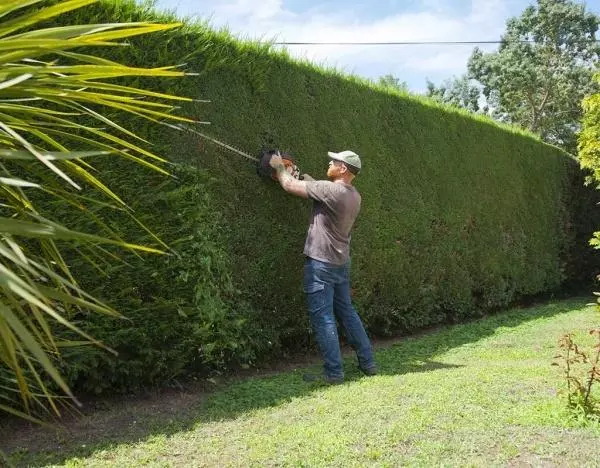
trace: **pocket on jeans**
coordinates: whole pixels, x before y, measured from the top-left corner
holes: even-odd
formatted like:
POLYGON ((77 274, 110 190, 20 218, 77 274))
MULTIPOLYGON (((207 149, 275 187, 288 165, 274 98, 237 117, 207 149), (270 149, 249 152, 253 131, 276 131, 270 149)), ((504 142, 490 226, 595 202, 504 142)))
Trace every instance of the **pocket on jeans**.
POLYGON ((311 283, 305 284, 304 287, 304 292, 308 294, 310 294, 315 293, 319 291, 324 291, 325 287, 324 283, 312 282, 311 283))
POLYGON ((308 308, 310 312, 312 312, 322 308, 325 304, 325 284, 317 282, 312 282, 304 285, 304 291, 306 296, 308 308))

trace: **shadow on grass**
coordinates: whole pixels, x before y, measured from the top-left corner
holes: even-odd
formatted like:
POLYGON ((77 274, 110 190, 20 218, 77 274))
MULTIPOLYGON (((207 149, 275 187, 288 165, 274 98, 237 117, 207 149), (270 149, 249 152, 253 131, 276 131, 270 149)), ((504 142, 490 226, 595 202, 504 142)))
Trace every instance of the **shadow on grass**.
MULTIPOLYGON (((302 382, 303 372, 320 372, 320 364, 315 364, 273 375, 249 378, 220 385, 214 392, 182 392, 163 395, 149 403, 141 399, 114 403, 114 407, 71 420, 52 429, 33 427, 6 430, 0 421, 0 450, 5 450, 14 466, 37 466, 45 464, 60 464, 73 457, 88 457, 97 451, 118 445, 142 441, 154 436, 168 436, 191 429, 200 424, 235 418, 258 409, 278 406, 310 394, 319 388, 318 384, 302 382)), ((399 375, 457 367, 436 361, 435 357, 455 347, 481 340, 494 334, 498 328, 513 328, 532 320, 540 319, 583 308, 585 299, 572 299, 529 308, 515 309, 468 323, 450 326, 415 336, 402 338, 376 348, 376 355, 380 375, 399 375)), ((352 355, 345 359, 346 385, 365 377, 359 371, 352 355)))

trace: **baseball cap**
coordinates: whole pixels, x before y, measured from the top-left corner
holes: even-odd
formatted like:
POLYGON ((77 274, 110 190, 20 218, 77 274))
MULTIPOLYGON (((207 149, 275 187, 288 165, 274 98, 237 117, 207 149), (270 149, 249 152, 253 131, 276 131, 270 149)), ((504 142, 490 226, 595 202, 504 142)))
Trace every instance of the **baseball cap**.
POLYGON ((340 161, 359 170, 361 169, 361 162, 360 158, 357 154, 350 150, 346 150, 339 153, 332 152, 328 152, 329 158, 340 161))

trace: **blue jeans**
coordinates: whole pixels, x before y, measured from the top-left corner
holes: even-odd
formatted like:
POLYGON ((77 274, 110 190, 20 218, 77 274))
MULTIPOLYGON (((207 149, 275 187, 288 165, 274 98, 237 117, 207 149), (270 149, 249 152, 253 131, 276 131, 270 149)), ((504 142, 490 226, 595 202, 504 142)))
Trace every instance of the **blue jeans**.
POLYGON ((351 303, 349 274, 350 268, 350 261, 344 265, 336 265, 307 258, 304 265, 304 290, 306 297, 310 321, 324 362, 324 373, 328 378, 337 379, 343 379, 344 373, 341 353, 336 323, 336 317, 341 324, 348 341, 355 350, 360 368, 367 369, 375 367, 372 347, 361 320, 351 303))

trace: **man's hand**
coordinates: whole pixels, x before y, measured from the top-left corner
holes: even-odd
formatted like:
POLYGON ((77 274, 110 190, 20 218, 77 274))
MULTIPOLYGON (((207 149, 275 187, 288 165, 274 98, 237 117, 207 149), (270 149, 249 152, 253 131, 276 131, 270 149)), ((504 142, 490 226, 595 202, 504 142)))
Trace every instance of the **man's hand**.
POLYGON ((293 162, 289 160, 284 160, 278 153, 277 155, 273 155, 269 161, 270 166, 277 171, 280 165, 283 165, 284 170, 297 180, 299 177, 299 169, 293 162))
POLYGON ((291 175, 293 168, 291 165, 288 170, 284 164, 283 160, 279 154, 271 156, 269 163, 270 165, 276 172, 277 178, 283 189, 287 192, 304 198, 308 198, 308 195, 306 191, 306 182, 298 180, 291 175))
POLYGON ((279 154, 271 156, 269 163, 273 169, 278 170, 279 166, 283 165, 284 170, 295 178, 297 179, 299 176, 299 171, 298 167, 289 160, 284 160, 279 154))
POLYGON ((269 163, 272 168, 277 170, 279 165, 280 166, 284 166, 282 157, 278 154, 274 154, 276 155, 272 155, 269 161, 269 163))

